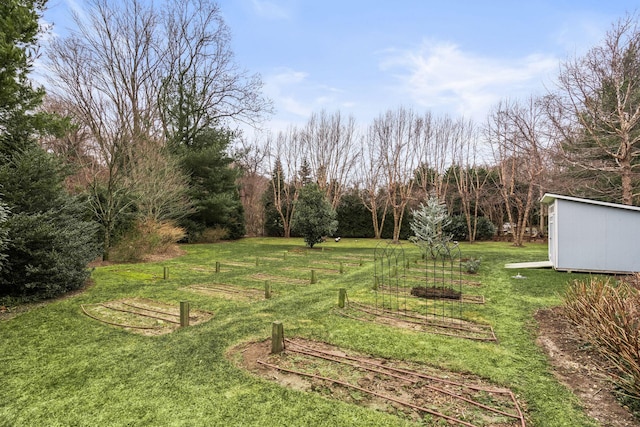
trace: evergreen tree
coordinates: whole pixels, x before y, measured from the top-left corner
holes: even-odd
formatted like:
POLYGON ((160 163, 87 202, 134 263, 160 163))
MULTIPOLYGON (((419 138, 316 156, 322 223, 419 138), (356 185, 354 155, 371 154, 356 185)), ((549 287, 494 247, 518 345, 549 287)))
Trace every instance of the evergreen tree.
POLYGON ((244 211, 240 198, 237 182, 241 170, 232 167, 233 159, 226 153, 233 136, 232 132, 209 128, 202 131, 188 144, 183 143, 174 147, 175 152, 182 158, 183 171, 190 177, 190 185, 189 196, 194 206, 193 212, 185 217, 181 224, 187 229, 190 239, 196 239, 206 228, 217 227, 226 229, 228 239, 239 239, 245 234, 244 211))
POLYGON ((447 243, 451 240, 451 235, 444 233, 443 228, 449 225, 451 221, 445 205, 440 203, 437 197, 430 197, 425 204, 421 204, 419 209, 412 211, 412 219, 410 226, 414 234, 409 240, 414 243, 430 256, 435 257, 437 252, 436 248, 447 243))
POLYGON ((40 30, 39 21, 46 0, 4 0, 0 6, 0 192, 6 206, 0 207, 0 257, 3 261, 0 271, 0 298, 5 296, 33 299, 53 296, 81 286, 89 274, 86 265, 100 252, 95 237, 97 224, 82 220, 87 211, 85 207, 66 193, 63 186, 63 169, 59 162, 36 143, 35 136, 55 130, 66 123, 56 117, 33 113, 42 101, 44 90, 34 88, 28 78, 37 49, 37 37, 40 30))
POLYGON ((35 146, 30 149, 14 154, 11 159, 0 164, 0 179, 7 204, 11 213, 6 222, 7 236, 6 253, 7 257, 0 272, 0 297, 9 296, 31 300, 51 297, 81 287, 90 274, 87 264, 98 256, 102 249, 97 239, 98 223, 85 220, 88 209, 86 205, 66 193, 62 185, 64 177, 60 172, 62 168, 56 158, 35 146))
POLYGON ((332 235, 336 230, 338 226, 338 222, 336 219, 336 213, 317 184, 308 184, 300 189, 292 222, 292 228, 299 235, 303 237, 306 244, 311 248, 317 243, 322 242, 324 236, 332 235))
POLYGON ((44 95, 43 88, 34 88, 27 76, 32 69, 37 50, 37 39, 40 29, 38 20, 42 13, 47 0, 3 0, 0 4, 0 153, 5 154, 16 150, 23 149, 35 130, 45 128, 45 121, 42 117, 33 115, 33 111, 41 102, 44 95))

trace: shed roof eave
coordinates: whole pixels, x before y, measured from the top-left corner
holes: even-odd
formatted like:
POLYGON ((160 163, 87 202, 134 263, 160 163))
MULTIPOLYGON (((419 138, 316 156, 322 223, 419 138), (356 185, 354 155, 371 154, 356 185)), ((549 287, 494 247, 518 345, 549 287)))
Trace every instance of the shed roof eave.
POLYGON ((618 204, 587 199, 569 196, 560 195, 551 193, 545 193, 543 197, 540 200, 541 203, 546 204, 551 204, 556 199, 588 204, 608 207, 613 208, 629 210, 640 212, 640 207, 628 205, 618 204))

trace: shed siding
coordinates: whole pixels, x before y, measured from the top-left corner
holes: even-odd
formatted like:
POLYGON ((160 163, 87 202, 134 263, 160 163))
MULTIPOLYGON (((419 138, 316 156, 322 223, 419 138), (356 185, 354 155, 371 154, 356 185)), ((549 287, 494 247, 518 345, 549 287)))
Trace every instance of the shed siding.
POLYGON ((636 211, 620 209, 568 200, 555 199, 555 208, 556 232, 557 248, 555 268, 560 270, 625 272, 640 271, 640 213, 636 211))

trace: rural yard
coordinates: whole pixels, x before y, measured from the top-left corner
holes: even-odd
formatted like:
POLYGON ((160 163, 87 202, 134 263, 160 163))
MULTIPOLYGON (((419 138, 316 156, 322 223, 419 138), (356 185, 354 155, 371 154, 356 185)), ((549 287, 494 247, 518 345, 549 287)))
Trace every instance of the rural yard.
POLYGON ((245 239, 236 242, 182 246, 182 256, 136 264, 102 264, 93 271, 91 282, 84 290, 51 302, 2 309, 0 335, 6 344, 0 351, 0 373, 5 379, 0 396, 0 424, 10 426, 53 425, 354 425, 369 426, 432 425, 507 426, 635 426, 640 424, 615 400, 601 360, 575 337, 559 309, 566 284, 584 275, 542 270, 513 271, 504 269, 504 263, 538 260, 545 255, 546 245, 534 243, 520 249, 498 242, 459 246, 461 256, 483 258, 478 274, 468 274, 459 267, 447 268, 445 287, 452 287, 462 295, 458 300, 421 298, 412 289, 429 284, 430 277, 438 277, 438 263, 422 260, 416 247, 406 242, 389 252, 389 243, 365 239, 328 242, 309 250, 299 239, 245 239), (272 355, 273 323, 283 325, 283 351, 272 355), (188 325, 181 326, 180 302, 189 302, 188 325))

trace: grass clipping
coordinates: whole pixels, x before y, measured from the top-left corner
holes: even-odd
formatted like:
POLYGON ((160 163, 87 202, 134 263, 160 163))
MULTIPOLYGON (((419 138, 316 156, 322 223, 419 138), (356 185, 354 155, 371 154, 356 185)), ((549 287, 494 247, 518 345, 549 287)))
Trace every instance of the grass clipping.
MULTIPOLYGON (((566 293, 564 305, 566 315, 575 326, 582 339, 594 345, 610 364, 610 369, 615 381, 626 397, 634 400, 636 404, 640 402, 640 294, 637 288, 626 282, 615 282, 611 280, 594 277, 587 281, 574 281, 569 287, 566 293)), ((636 276, 636 282, 640 276, 636 276)))

